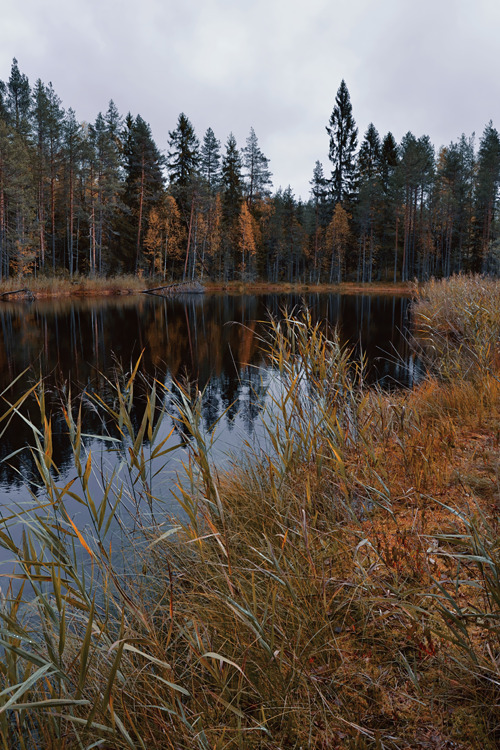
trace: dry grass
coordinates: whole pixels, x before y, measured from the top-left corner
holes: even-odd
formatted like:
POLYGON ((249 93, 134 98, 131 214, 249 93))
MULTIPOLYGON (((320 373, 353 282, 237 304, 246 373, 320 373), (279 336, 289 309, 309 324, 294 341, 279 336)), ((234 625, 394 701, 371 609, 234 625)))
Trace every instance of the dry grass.
MULTIPOLYGON (((12 277, 0 282, 0 293, 26 289, 37 298, 42 297, 120 294, 137 292, 150 287, 160 286, 164 283, 162 279, 131 275, 110 276, 110 277, 74 275, 71 279, 68 275, 34 277, 30 276, 12 277)), ((344 283, 340 285, 288 283, 248 282, 233 281, 225 283, 203 280, 203 287, 209 292, 222 292, 226 294, 255 294, 304 293, 383 294, 411 295, 415 293, 414 287, 411 283, 403 284, 378 283, 366 284, 344 283)))
POLYGON ((46 297, 111 294, 118 294, 136 292, 154 285, 153 280, 141 278, 135 275, 122 275, 117 277, 81 276, 39 276, 35 278, 31 276, 19 277, 12 277, 0 283, 0 294, 26 288, 35 297, 46 297))
POLYGON ((485 371, 500 369, 500 285, 497 279, 480 276, 467 276, 459 275, 446 280, 428 282, 420 287, 417 292, 417 301, 414 307, 414 319, 417 338, 422 342, 426 353, 433 361, 441 376, 453 379, 466 376, 472 378, 477 374, 480 378, 485 371))
POLYGON ((297 282, 291 283, 280 282, 274 283, 262 281, 246 282, 237 281, 221 282, 215 282, 204 280, 204 285, 209 292, 223 292, 229 294, 261 294, 284 293, 330 293, 353 294, 373 294, 406 295, 411 296, 415 294, 415 287, 413 283, 400 282, 396 284, 388 282, 358 283, 352 282, 346 282, 339 284, 310 284, 297 282))
POLYGON ((126 577, 112 564, 105 528, 128 493, 148 504, 155 492, 144 440, 158 458, 167 447, 159 438, 165 400, 158 384, 150 392, 139 428, 129 416, 137 374, 116 382, 113 404, 96 403, 119 427, 117 446, 129 470, 126 480, 109 479, 100 498, 90 497, 88 477, 99 468, 83 452, 79 411, 67 404, 66 415, 78 479, 71 487, 60 488, 51 473, 50 423, 35 440, 35 453, 46 488, 47 509, 32 513, 22 546, 14 546, 5 529, 0 541, 19 559, 26 592, 3 602, 0 732, 4 748, 171 748, 288 750, 294 748, 493 750, 500 743, 500 540, 498 531, 500 383, 492 365, 477 378, 429 379, 413 391, 388 394, 363 389, 362 367, 353 365, 333 334, 329 339, 306 317, 270 323, 270 357, 280 377, 265 419, 269 444, 220 475, 210 461, 210 438, 202 431, 199 396, 179 387, 174 395, 182 429, 191 448, 177 492, 184 520, 148 533, 148 549, 137 548, 137 569, 126 577), (92 518, 93 534, 73 526, 64 506, 70 491, 79 497, 92 518))

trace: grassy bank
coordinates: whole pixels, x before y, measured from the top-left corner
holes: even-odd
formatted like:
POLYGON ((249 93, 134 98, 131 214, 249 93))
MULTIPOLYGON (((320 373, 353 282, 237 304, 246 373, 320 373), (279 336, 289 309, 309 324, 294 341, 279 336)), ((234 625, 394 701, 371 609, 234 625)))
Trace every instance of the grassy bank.
MULTIPOLYGON (((134 274, 110 277, 88 277, 84 276, 72 277, 14 277, 0 282, 0 301, 3 294, 5 299, 24 299, 26 296, 25 289, 36 298, 67 296, 93 296, 137 293, 148 288, 161 286, 164 282, 160 279, 142 278, 134 274), (17 295, 11 294, 18 291, 17 295)), ((229 294, 302 293, 330 292, 348 294, 414 294, 414 285, 409 283, 392 284, 388 283, 359 284, 347 283, 336 285, 317 285, 256 282, 243 283, 236 281, 224 283, 220 282, 204 281, 203 285, 207 292, 220 292, 229 294)))
POLYGON ((264 418, 269 443, 221 473, 210 464, 210 438, 202 431, 198 391, 179 388, 174 394, 180 428, 190 447, 176 492, 183 520, 143 530, 146 545, 136 542, 136 566, 123 572, 114 564, 107 535, 116 504, 132 499, 138 515, 153 502, 156 480, 147 457, 158 459, 168 449, 161 428, 166 402, 161 384, 152 386, 140 425, 129 416, 138 373, 117 380, 113 403, 93 402, 116 426, 114 444, 127 465, 126 478, 103 477, 100 496, 91 496, 89 478, 101 468, 84 450, 78 404, 66 404, 65 417, 74 455, 75 481, 62 488, 53 467, 50 423, 39 389, 43 434, 34 434, 34 451, 45 490, 29 516, 17 515, 26 530, 21 544, 8 531, 15 518, 5 520, 0 541, 18 561, 18 576, 25 589, 8 592, 1 605, 3 656, 0 666, 0 735, 4 748, 179 748, 354 749, 448 748, 493 750, 500 743, 500 542, 498 524, 500 387, 498 365, 497 282, 457 279, 424 287, 414 308, 416 330, 429 362, 429 377, 414 390, 390 394, 364 389, 362 367, 352 363, 333 333, 327 336, 306 317, 271 322, 265 347, 282 381, 264 418), (89 513, 91 530, 76 527, 65 508, 68 498, 76 496, 89 513), (476 293, 484 295, 476 308, 470 303, 476 293), (460 319, 477 322, 460 329, 460 319))
POLYGON ((221 292, 232 294, 240 294, 244 293, 251 294, 288 293, 330 293, 353 294, 393 294, 413 296, 416 290, 415 284, 410 282, 399 282, 394 284, 389 282, 357 283, 353 282, 347 282, 339 284, 316 284, 294 283, 247 282, 233 281, 225 283, 208 281, 203 283, 208 291, 221 292))
POLYGON ((9 299, 25 297, 25 289, 36 298, 41 298, 65 296, 109 295, 134 293, 153 285, 150 281, 135 275, 123 275, 114 277, 84 276, 62 276, 52 277, 48 276, 30 277, 12 277, 0 282, 0 294, 9 299))

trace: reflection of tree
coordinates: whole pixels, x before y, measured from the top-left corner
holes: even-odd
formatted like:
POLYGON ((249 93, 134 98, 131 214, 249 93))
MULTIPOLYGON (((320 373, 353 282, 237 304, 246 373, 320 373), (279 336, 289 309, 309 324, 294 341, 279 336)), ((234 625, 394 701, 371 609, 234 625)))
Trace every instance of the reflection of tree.
POLYGON ((256 420, 259 415, 262 411, 267 388, 264 384, 262 371, 258 368, 251 367, 247 370, 245 379, 247 386, 245 395, 240 400, 240 414, 243 422, 249 435, 253 433, 256 420))
POLYGON ((202 404, 202 413, 204 426, 207 431, 212 429, 221 412, 220 405, 220 395, 217 381, 214 379, 209 382, 204 392, 202 404))
MULTIPOLYGON (((298 295, 268 295, 260 296, 200 295, 178 298, 121 297, 112 299, 50 300, 28 305, 4 302, 0 308, 0 393, 28 366, 33 368, 6 392, 4 404, 13 403, 43 374, 45 384, 47 413, 53 416, 54 461, 63 470, 73 464, 60 402, 71 391, 76 409, 79 395, 85 388, 82 432, 89 434, 113 433, 113 420, 91 405, 93 395, 109 402, 113 397, 112 383, 117 376, 122 382, 141 354, 140 372, 144 375, 144 386, 135 388, 132 413, 133 426, 138 429, 145 403, 144 395, 152 378, 168 383, 170 378, 192 382, 204 395, 202 410, 204 426, 208 430, 226 408, 222 424, 231 429, 238 413, 245 430, 252 432, 260 407, 257 403, 266 390, 261 381, 263 357, 258 344, 267 335, 264 322, 270 313, 278 318, 284 307, 298 309, 305 303, 310 307, 314 318, 340 324, 342 340, 361 345, 370 362, 378 361, 371 379, 383 376, 406 380, 405 368, 410 359, 409 345, 397 330, 406 330, 408 301, 391 298, 309 294, 304 299, 298 295), (392 362, 380 358, 384 352, 393 352, 392 362)), ((0 466, 0 482, 4 486, 35 476, 35 465, 30 452, 24 451, 0 466)), ((0 443, 0 459, 33 443, 32 431, 22 419, 16 417, 0 443)), ((22 406, 22 413, 38 424, 39 410, 33 398, 22 406)))

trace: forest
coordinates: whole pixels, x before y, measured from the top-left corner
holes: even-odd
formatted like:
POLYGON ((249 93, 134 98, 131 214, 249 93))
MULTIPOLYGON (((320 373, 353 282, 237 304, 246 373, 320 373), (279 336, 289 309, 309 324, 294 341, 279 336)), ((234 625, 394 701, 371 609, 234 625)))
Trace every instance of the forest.
POLYGON ((360 138, 347 86, 342 80, 326 128, 325 143, 329 148, 329 168, 318 161, 313 166, 308 201, 297 200, 290 186, 273 191, 270 162, 261 149, 253 127, 240 149, 232 132, 223 147, 210 127, 200 141, 189 118, 182 112, 169 135, 166 155, 157 147, 150 127, 140 114, 121 116, 113 102, 90 123, 79 122, 74 109, 65 109, 53 86, 38 79, 32 87, 14 58, 7 82, 0 81, 0 280, 15 276, 106 276, 123 272, 167 280, 190 279, 323 283, 425 280, 464 271, 497 274, 500 269, 500 227, 497 209, 500 174, 500 137, 492 122, 487 123, 476 147, 475 136, 462 135, 454 142, 436 149, 427 135, 417 136, 409 131, 398 144, 390 131, 382 137, 372 122, 360 138))

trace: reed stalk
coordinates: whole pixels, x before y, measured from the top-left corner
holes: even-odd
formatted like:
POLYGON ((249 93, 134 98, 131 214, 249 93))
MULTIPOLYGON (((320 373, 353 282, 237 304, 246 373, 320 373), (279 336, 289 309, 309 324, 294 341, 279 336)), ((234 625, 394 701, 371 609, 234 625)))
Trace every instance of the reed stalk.
MULTIPOLYGON (((427 380, 411 391, 387 393, 365 387, 362 363, 355 363, 336 335, 314 324, 307 312, 270 321, 265 347, 275 375, 262 418, 267 441, 257 448, 251 446, 226 470, 216 466, 212 454, 214 433, 203 429, 202 398, 195 385, 150 384, 138 419, 133 411, 140 379, 139 365, 113 383, 113 399, 86 396, 79 404, 69 396, 63 409, 74 458, 74 480, 62 487, 53 460, 50 415, 46 413, 43 385, 37 386, 40 422, 34 425, 32 450, 44 490, 29 508, 14 510, 3 518, 0 541, 17 565, 1 601, 0 738, 3 748, 191 748, 208 749, 369 748, 497 748, 499 743, 500 549, 496 511, 499 496, 498 431, 500 392, 495 357, 490 357, 495 311, 480 313, 481 325, 466 333, 467 358, 459 352, 441 371, 437 354, 427 380), (90 401, 108 427, 101 436, 120 459, 116 472, 106 473, 87 447, 80 413, 90 401), (127 535, 130 553, 124 570, 109 545, 112 531, 124 508, 135 515, 140 534, 127 535), (174 492, 180 509, 175 519, 163 514, 159 486, 175 449, 183 455, 174 492), (70 499, 82 508, 83 525, 70 511, 70 499), (469 360, 473 355, 479 367, 472 381, 469 360)), ((418 321, 445 319, 443 309, 457 331, 461 298, 473 280, 460 279, 447 289, 431 283, 415 310, 418 321)), ((6 409, 5 420, 16 414, 17 405, 6 409)), ((486 297, 496 300, 496 287, 486 297)))

